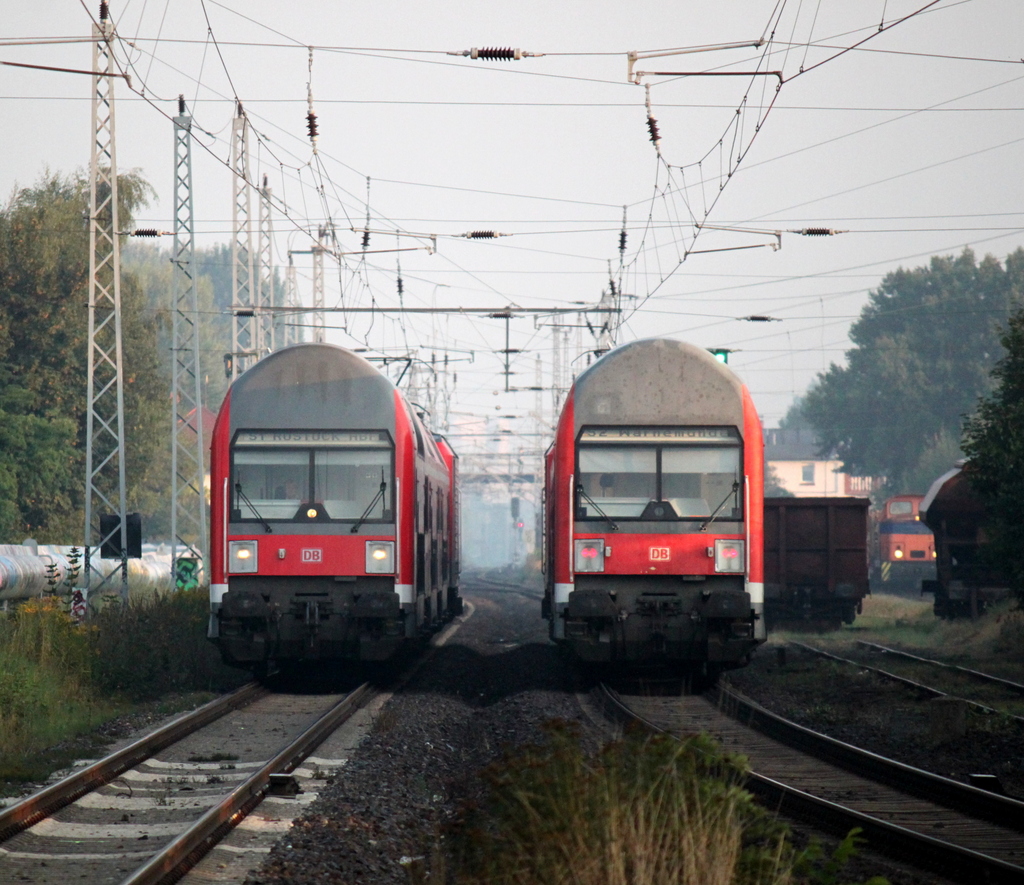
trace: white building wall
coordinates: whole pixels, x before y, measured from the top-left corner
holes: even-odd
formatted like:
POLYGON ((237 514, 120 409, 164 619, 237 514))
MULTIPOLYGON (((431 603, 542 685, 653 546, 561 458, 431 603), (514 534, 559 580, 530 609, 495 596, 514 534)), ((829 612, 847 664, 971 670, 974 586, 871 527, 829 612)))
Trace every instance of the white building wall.
POLYGON ((780 485, 796 497, 814 497, 841 496, 847 494, 846 474, 841 471, 841 462, 837 460, 805 460, 803 461, 769 461, 769 466, 773 468, 780 485))

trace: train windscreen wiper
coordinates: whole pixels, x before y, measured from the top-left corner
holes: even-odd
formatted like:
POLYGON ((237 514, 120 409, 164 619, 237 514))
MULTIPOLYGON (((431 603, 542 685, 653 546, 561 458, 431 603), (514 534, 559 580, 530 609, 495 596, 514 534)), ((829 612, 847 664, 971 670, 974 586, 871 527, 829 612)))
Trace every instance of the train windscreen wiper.
POLYGON ((706 531, 709 525, 714 522, 718 515, 730 498, 736 494, 739 488, 739 482, 737 480, 733 482, 731 489, 719 505, 715 509, 711 515, 700 527, 700 531, 706 531))
POLYGON ((361 515, 350 529, 350 533, 356 533, 361 525, 366 519, 378 501, 383 501, 387 485, 384 476, 384 471, 382 467, 382 476, 379 490, 361 515))
POLYGON ((268 533, 273 533, 273 529, 266 519, 260 514, 254 505, 242 490, 242 486, 240 482, 236 482, 235 489, 237 496, 247 505, 254 515, 261 523, 268 533))
POLYGON ((603 510, 591 496, 585 490, 581 484, 577 486, 577 491, 585 501, 594 507, 598 514, 606 520, 609 526, 612 531, 618 531, 618 526, 603 510))

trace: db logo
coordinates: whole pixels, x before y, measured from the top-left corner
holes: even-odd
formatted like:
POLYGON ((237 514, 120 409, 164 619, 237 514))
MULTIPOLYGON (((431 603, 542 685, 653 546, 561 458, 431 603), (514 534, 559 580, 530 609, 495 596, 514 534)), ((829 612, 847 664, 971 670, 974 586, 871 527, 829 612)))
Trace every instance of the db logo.
POLYGON ((301 554, 301 562, 322 562, 322 549, 302 549, 301 554))
POLYGON ((670 561, 670 548, 666 547, 650 547, 650 561, 657 561, 666 562, 670 561))

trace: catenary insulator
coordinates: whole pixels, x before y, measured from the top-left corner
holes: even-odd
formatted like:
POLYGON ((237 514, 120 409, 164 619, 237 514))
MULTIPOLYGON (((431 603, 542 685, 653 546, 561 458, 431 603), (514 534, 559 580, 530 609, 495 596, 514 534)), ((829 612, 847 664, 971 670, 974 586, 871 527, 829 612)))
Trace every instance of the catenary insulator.
POLYGON ((474 48, 470 50, 470 58, 475 59, 497 61, 502 61, 521 60, 523 56, 521 49, 508 47, 503 48, 497 47, 490 48, 474 48))
POLYGON ((829 236, 841 234, 848 231, 827 228, 813 227, 790 231, 789 232, 807 236, 829 236))
POLYGON ((310 111, 307 115, 307 128, 309 137, 313 139, 318 136, 317 115, 310 111))
POLYGON ((134 230, 131 235, 134 237, 157 237, 161 235, 161 231, 154 228, 140 228, 134 230))
POLYGON ((186 113, 186 107, 184 98, 183 94, 179 94, 178 101, 179 116, 184 116, 186 113))
POLYGON ((109 20, 109 4, 105 0, 101 0, 99 14, 100 21, 105 21, 109 20))
POLYGON ((397 278, 397 291, 399 296, 402 296, 404 293, 404 288, 403 279, 400 275, 397 278))
POLYGON ((367 249, 370 243, 370 233, 369 229, 364 229, 363 234, 361 245, 363 250, 367 249))
POLYGON ((649 131, 651 142, 656 145, 660 140, 660 135, 656 119, 649 115, 647 116, 647 124, 649 131))
POLYGON ((495 238, 502 235, 492 230, 477 230, 466 233, 464 236, 470 239, 484 239, 495 238))

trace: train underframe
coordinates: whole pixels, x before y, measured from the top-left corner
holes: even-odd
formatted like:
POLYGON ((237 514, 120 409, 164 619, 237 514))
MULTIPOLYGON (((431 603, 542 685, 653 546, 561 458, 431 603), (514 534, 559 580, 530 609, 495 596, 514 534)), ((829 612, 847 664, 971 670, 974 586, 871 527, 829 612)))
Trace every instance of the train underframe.
POLYGON ((765 614, 769 630, 775 625, 822 627, 837 629, 843 624, 853 624, 857 615, 862 612, 862 596, 850 585, 840 585, 835 593, 830 592, 826 586, 806 585, 782 588, 766 583, 765 592, 765 614))
POLYGON ((936 617, 945 619, 968 618, 975 618, 983 614, 991 604, 1006 598, 1008 591, 1004 586, 985 586, 954 579, 943 582, 943 580, 926 580, 921 582, 921 594, 934 593, 933 610, 936 617))
POLYGON ((408 641, 434 631, 461 611, 461 600, 455 587, 420 595, 413 603, 402 604, 391 577, 361 577, 347 578, 271 577, 233 578, 217 613, 218 629, 217 643, 226 664, 259 670, 271 663, 329 661, 384 661, 393 657, 408 641))
POLYGON ((588 576, 577 575, 575 587, 563 612, 565 644, 583 661, 593 663, 627 662, 642 665, 680 664, 687 665, 706 665, 715 671, 743 666, 758 643, 750 598, 740 577, 709 577, 698 582, 674 577, 588 576))

